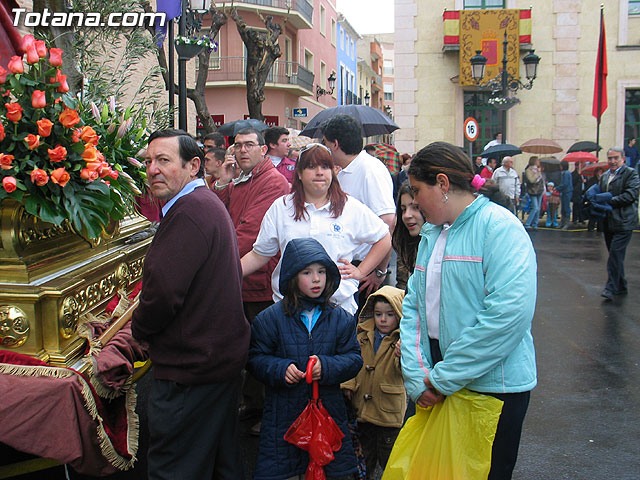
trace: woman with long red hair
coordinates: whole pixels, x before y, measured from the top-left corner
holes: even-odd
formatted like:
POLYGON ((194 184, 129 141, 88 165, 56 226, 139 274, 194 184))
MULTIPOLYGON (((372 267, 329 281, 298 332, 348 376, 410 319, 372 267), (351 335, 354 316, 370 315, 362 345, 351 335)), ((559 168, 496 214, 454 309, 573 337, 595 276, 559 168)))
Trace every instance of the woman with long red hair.
MULTIPOLYGON (((355 314, 357 307, 353 295, 357 291, 359 282, 375 268, 392 247, 387 225, 367 207, 356 199, 347 195, 341 188, 334 172, 334 164, 329 150, 323 144, 313 143, 301 149, 293 180, 291 193, 276 200, 264 216, 258 236, 252 250, 242 258, 243 273, 245 277, 258 269, 279 252, 283 252, 288 242, 295 238, 313 237, 320 242, 334 262, 338 264, 342 278, 339 287, 332 297, 332 302, 340 306, 350 313, 355 314), (354 253, 364 244, 372 245, 371 250, 357 267, 351 263, 354 253)), ((272 284, 275 301, 280 300, 279 282, 280 262, 273 271, 272 284)))

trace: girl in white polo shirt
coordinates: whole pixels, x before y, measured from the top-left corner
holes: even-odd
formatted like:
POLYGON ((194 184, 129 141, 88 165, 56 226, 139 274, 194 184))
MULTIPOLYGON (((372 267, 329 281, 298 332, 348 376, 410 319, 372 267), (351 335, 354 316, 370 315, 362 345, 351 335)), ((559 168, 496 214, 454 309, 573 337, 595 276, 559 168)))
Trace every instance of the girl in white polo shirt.
MULTIPOLYGON (((332 301, 354 315, 358 308, 353 297, 358 288, 359 281, 375 269, 389 251, 391 244, 389 230, 386 224, 367 207, 357 200, 343 192, 336 177, 330 151, 323 145, 315 143, 307 146, 301 150, 292 184, 292 193, 277 199, 265 214, 253 250, 242 258, 243 275, 247 276, 268 262, 270 258, 284 250, 291 239, 311 237, 320 242, 334 262, 338 263, 342 279, 339 288, 332 297, 332 301), (373 247, 358 267, 351 264, 354 252, 364 244, 369 244, 373 247)), ((279 262, 271 277, 275 301, 282 299, 278 288, 280 267, 279 262)))

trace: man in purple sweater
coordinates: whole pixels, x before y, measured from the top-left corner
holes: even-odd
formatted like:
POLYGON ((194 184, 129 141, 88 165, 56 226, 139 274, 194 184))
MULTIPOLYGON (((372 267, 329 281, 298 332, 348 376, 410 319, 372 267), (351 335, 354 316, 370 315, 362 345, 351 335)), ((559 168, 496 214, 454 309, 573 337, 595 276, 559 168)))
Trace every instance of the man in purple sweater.
POLYGON ((148 457, 148 474, 150 479, 213 479, 236 480, 243 477, 237 442, 237 403, 241 378, 240 374, 247 357, 250 329, 243 312, 241 287, 242 275, 237 243, 233 225, 224 205, 205 185, 203 177, 203 153, 193 138, 181 130, 162 130, 150 136, 145 162, 152 195, 164 203, 161 222, 145 260, 140 305, 133 314, 132 329, 134 337, 147 343, 154 368, 148 411, 150 438, 148 457))

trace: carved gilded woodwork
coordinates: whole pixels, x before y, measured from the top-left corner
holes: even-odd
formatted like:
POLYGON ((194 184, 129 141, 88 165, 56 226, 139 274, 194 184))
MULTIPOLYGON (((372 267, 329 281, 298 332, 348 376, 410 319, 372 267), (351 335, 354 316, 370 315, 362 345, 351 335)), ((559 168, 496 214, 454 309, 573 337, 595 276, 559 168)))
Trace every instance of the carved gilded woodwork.
POLYGON ((117 292, 123 290, 129 292, 142 277, 144 257, 152 238, 131 243, 131 236, 149 226, 149 222, 138 216, 128 217, 119 223, 110 224, 100 239, 92 243, 74 233, 66 224, 57 226, 43 222, 26 213, 21 204, 6 199, 0 206, 0 349, 8 349, 36 357, 53 364, 71 366, 84 352, 84 341, 76 334, 80 319, 85 313, 100 314, 117 292))

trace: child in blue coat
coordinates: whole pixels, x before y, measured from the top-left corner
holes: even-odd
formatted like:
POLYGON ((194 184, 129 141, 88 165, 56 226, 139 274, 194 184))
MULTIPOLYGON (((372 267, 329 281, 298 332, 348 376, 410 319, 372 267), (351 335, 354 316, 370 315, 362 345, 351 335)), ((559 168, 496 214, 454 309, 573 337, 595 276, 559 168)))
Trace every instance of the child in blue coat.
POLYGON ((298 477, 303 478, 309 462, 308 453, 284 440, 284 434, 305 408, 311 395, 311 385, 305 382, 305 368, 310 357, 316 357, 318 361, 313 370, 313 379, 319 382, 319 396, 324 406, 345 435, 333 461, 324 467, 328 479, 350 478, 357 471, 356 460, 347 426, 347 414, 339 384, 356 376, 363 364, 355 331, 356 324, 352 316, 341 308, 330 304, 329 299, 339 285, 340 275, 338 268, 317 240, 309 238, 291 240, 286 246, 282 261, 279 285, 284 298, 259 314, 253 323, 248 365, 248 371, 267 386, 257 465, 254 476, 255 480, 284 480, 298 477))

